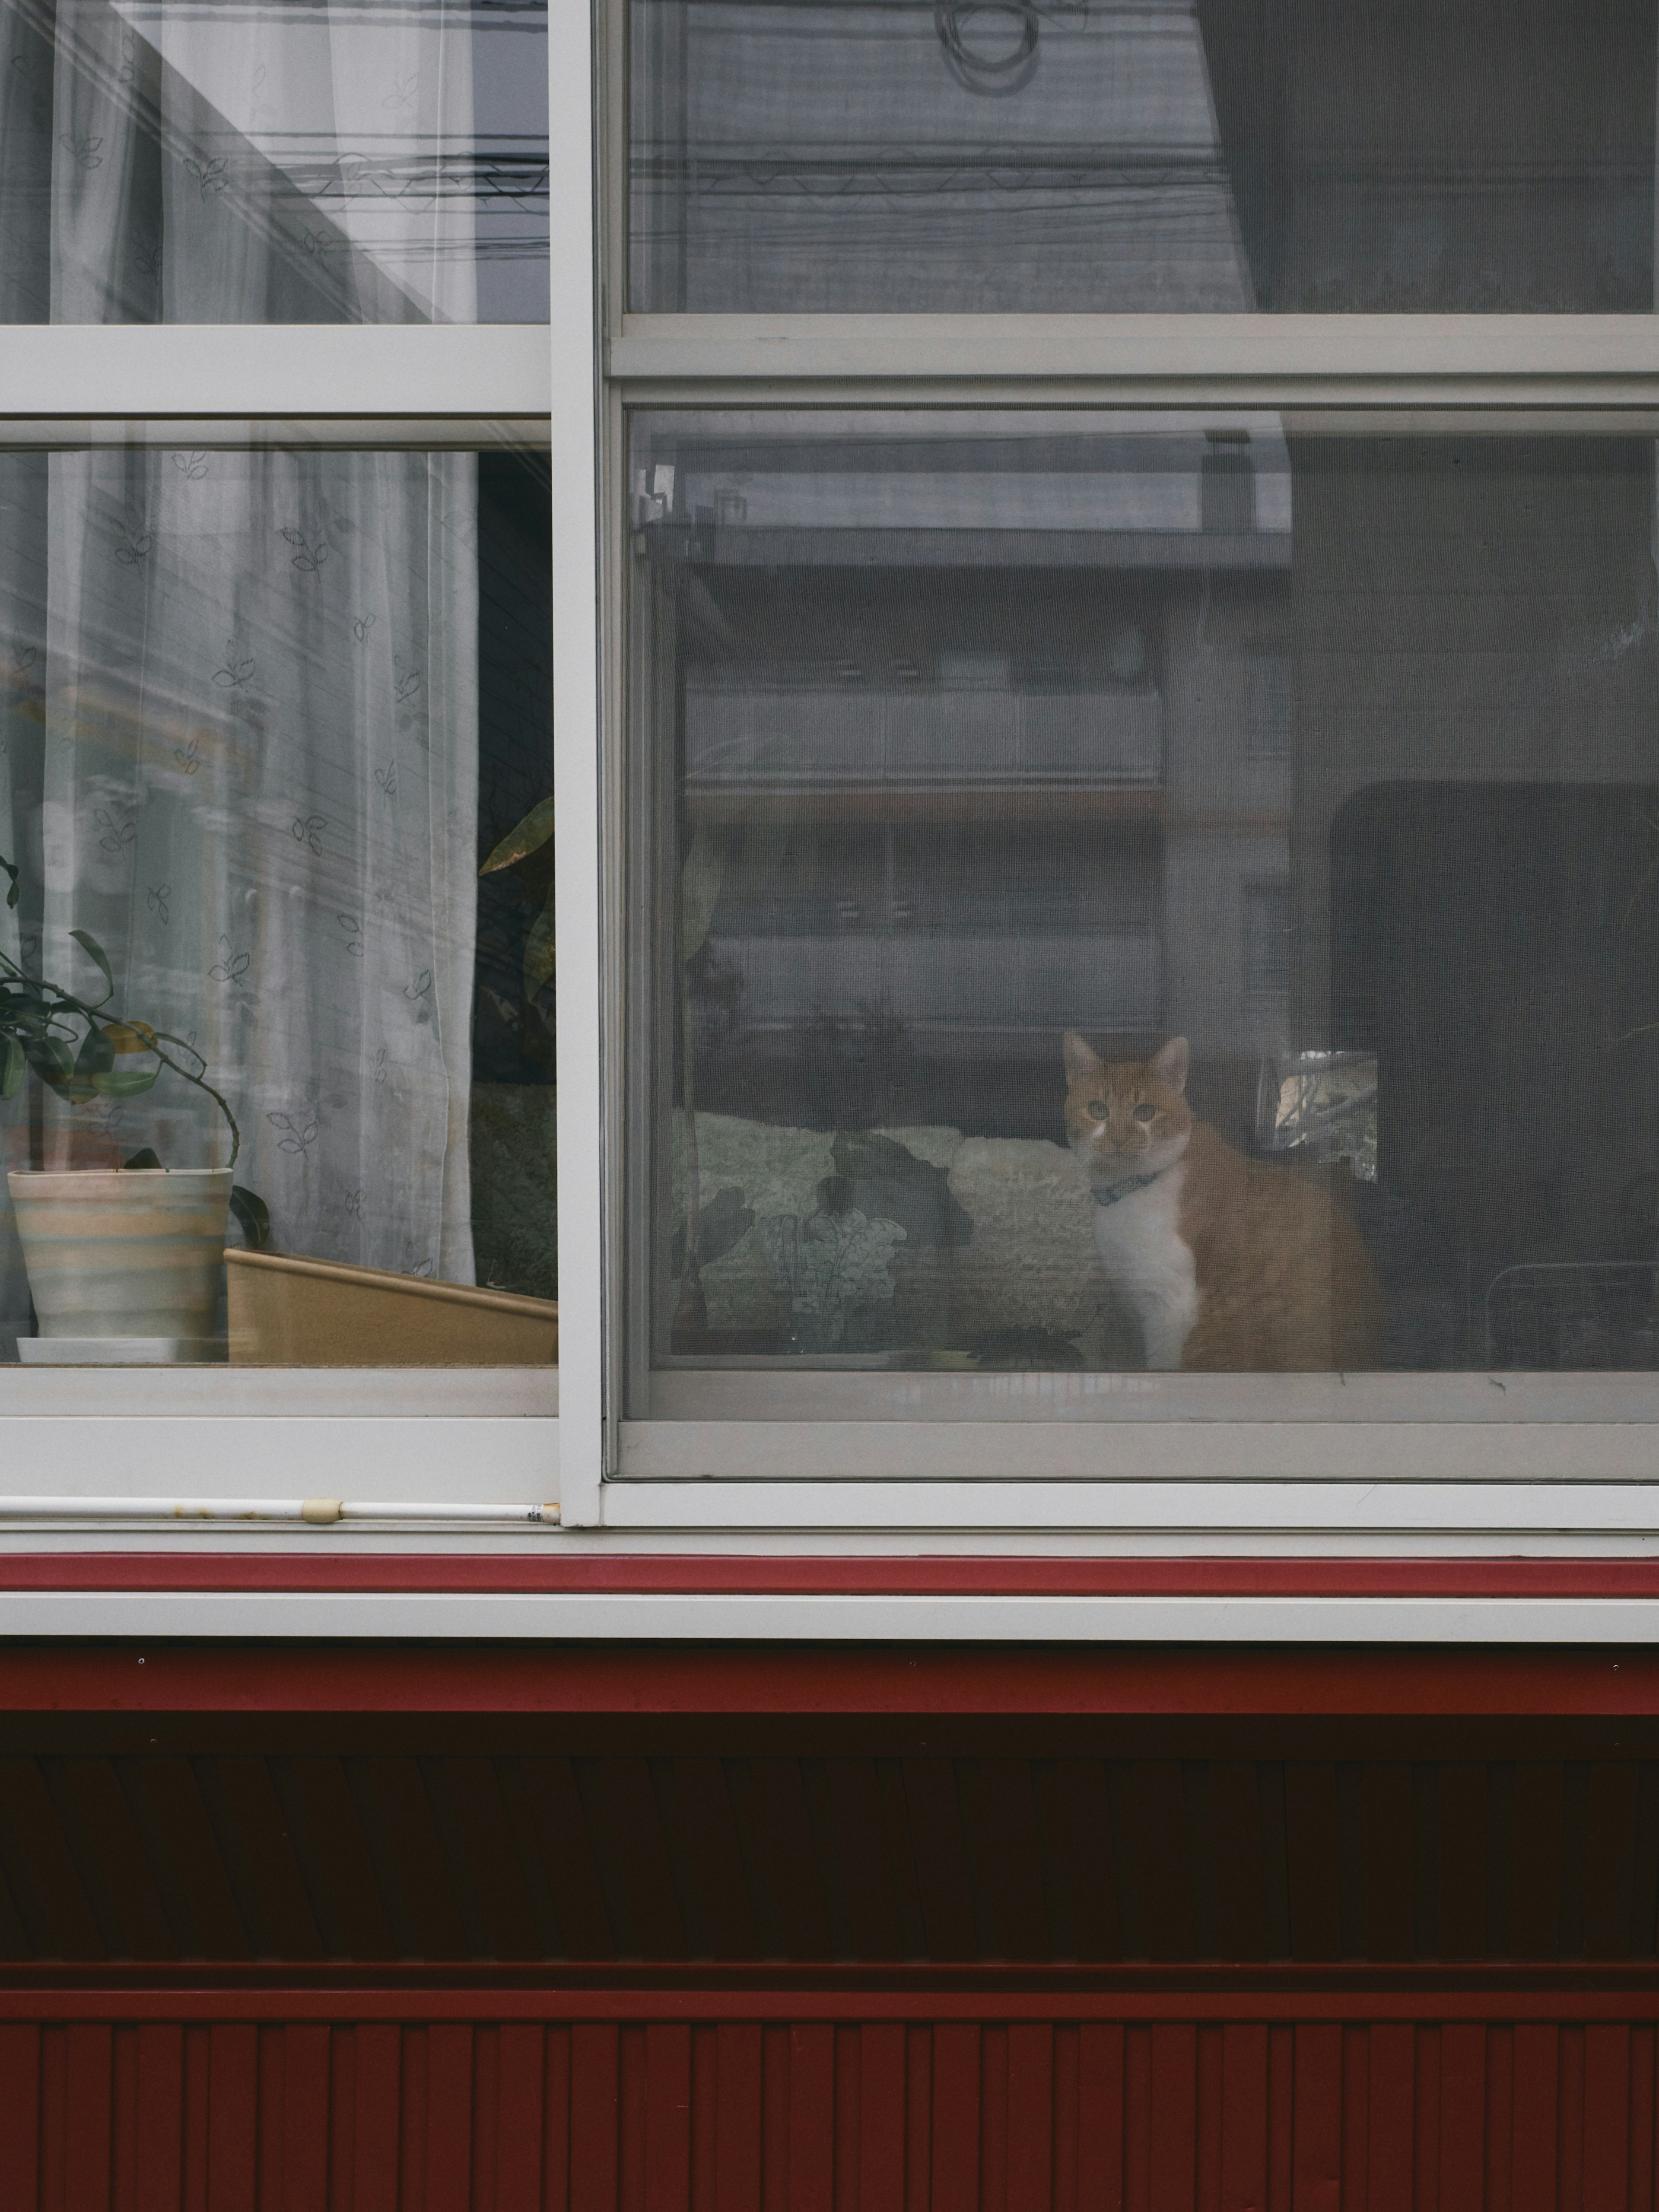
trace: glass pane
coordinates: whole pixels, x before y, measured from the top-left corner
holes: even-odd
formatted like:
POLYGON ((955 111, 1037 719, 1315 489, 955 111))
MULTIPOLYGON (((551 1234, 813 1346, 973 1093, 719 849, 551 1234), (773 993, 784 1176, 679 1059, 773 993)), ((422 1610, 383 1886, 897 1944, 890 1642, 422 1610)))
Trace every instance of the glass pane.
POLYGON ((0 0, 0 320, 15 323, 523 322, 548 317, 548 143, 546 0, 0 0))
POLYGON ((635 853, 656 857, 657 907, 637 955, 653 985, 635 1036, 634 1411, 672 1409, 648 1369, 1220 1371, 1659 1367, 1659 599, 1656 598, 1654 431, 1339 435, 1270 416, 915 413, 639 415, 632 434, 635 853))
POLYGON ((986 311, 1648 311, 1653 306, 1655 0, 1358 0, 1346 7, 1291 0, 631 0, 631 305, 652 312, 986 311))
POLYGON ((504 446, 441 453, 100 446, 76 451, 0 450, 0 1360, 222 1360, 298 1364, 537 1364, 556 1357, 550 867, 551 720, 550 504, 546 457, 504 446))

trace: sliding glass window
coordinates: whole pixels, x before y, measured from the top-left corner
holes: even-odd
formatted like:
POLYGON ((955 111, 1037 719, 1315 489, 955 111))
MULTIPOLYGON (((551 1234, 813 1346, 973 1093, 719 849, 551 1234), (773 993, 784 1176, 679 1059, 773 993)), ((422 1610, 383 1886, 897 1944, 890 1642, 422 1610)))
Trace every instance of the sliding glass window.
POLYGON ((1659 575, 1655 572, 1655 434, 1647 417, 1360 422, 1267 410, 1042 410, 640 409, 629 419, 627 584, 634 951, 629 1410, 672 1416, 1146 1411, 1125 1377, 1437 1371, 1484 1418, 1490 1373, 1659 1368, 1659 575))
POLYGON ((207 424, 41 444, 20 431, 0 456, 0 1140, 9 1202, 0 1203, 0 1360, 535 1365, 556 1357, 549 483, 546 453, 507 427, 471 425, 442 450, 314 446, 303 434, 207 424))

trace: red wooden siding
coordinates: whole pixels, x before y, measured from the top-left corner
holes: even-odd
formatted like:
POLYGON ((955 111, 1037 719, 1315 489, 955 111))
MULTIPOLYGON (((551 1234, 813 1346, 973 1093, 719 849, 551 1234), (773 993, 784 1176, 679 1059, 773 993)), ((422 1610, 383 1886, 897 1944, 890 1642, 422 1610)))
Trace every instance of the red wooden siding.
POLYGON ((1614 1960, 1653 1958, 1659 1938, 1659 1762, 1631 1759, 1296 1759, 726 1755, 230 1754, 0 1756, 0 1960, 847 1961, 939 1962, 1614 1960))
POLYGON ((1651 2024, 1225 2022, 1170 2020, 648 2020, 402 2024, 237 2020, 0 2025, 0 2205, 15 2212, 1652 2212, 1655 2174, 1656 2039, 1651 2024))

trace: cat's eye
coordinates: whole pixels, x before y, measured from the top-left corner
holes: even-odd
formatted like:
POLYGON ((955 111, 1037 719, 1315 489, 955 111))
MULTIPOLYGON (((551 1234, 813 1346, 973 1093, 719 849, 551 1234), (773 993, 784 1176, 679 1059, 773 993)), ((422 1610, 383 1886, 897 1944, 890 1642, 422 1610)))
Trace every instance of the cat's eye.
POLYGON ((1095 1099, 1089 1102, 1086 1109, 1091 1117, 1097 1121, 1105 1121, 1109 1116, 1109 1107, 1103 1100, 1095 1099))
POLYGON ((1149 1123, 1156 1118, 1158 1110, 1153 1104, 1147 1103, 1138 1104, 1134 1110, 1134 1119, 1143 1123, 1149 1123))

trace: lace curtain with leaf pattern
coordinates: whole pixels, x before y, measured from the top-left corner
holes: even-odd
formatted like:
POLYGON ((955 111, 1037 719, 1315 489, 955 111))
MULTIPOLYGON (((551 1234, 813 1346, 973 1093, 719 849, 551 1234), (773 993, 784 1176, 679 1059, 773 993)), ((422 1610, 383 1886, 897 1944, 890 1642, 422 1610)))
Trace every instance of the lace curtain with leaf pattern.
MULTIPOLYGON (((467 1133, 477 854, 477 461, 469 455, 112 445, 0 453, 0 850, 21 867, 21 903, 0 917, 0 943, 34 970, 94 998, 102 984, 70 932, 89 931, 110 957, 118 1011, 190 1040, 232 1103, 244 1137, 237 1175, 270 1203, 275 1249, 471 1282, 467 1133)), ((56 42, 50 8, 12 9, 0 118, 0 307, 12 319, 121 320, 466 319, 471 267, 453 209, 407 205, 378 232, 379 264, 325 203, 310 204, 254 128, 262 110, 301 112, 273 76, 299 71, 319 131, 343 86, 362 104, 365 54, 417 116, 465 99, 465 42, 447 36, 444 9, 402 10, 395 53, 365 46, 362 9, 310 7, 297 43, 274 9, 237 11, 248 129, 233 126, 234 88, 191 61, 191 39, 213 40, 212 10, 61 6, 56 42)), ((117 1162, 149 1145, 171 1166, 222 1163, 225 1140, 210 1103, 167 1076, 143 1098, 66 1109, 32 1084, 0 1112, 4 1163, 117 1162)), ((27 1321, 27 1289, 9 1209, 0 1194, 0 1358, 27 1321)))

